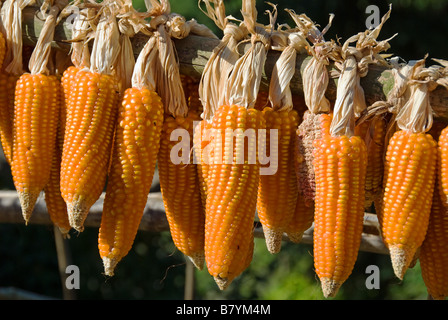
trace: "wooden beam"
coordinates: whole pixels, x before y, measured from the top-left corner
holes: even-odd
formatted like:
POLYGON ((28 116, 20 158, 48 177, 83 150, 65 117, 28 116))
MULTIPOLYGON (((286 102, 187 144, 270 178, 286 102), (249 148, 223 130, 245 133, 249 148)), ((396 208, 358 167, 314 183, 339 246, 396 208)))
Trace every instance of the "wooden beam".
MULTIPOLYGON (((175 44, 179 59, 181 73, 187 75, 199 80, 205 65, 213 50, 220 40, 191 35, 184 39, 175 40, 175 44)), ((361 79, 361 84, 365 92, 366 102, 369 105, 377 101, 386 100, 394 85, 394 80, 391 71, 386 67, 374 65, 370 67, 367 76, 361 79)), ((37 13, 40 8, 33 6, 23 9, 23 34, 24 44, 34 46, 36 43, 43 26, 44 22, 37 13)), ((431 93, 430 100, 435 113, 436 119, 448 121, 448 90, 440 87, 431 93)), ((53 43, 53 47, 59 50, 69 51, 70 45, 66 40, 71 38, 71 32, 70 25, 66 20, 62 20, 60 24, 56 27, 54 39, 53 43)), ((303 54, 297 56, 296 71, 291 83, 291 90, 293 94, 303 96, 303 90, 301 72, 310 60, 309 56, 303 54)), ((260 90, 267 90, 271 73, 280 52, 271 50, 268 54, 260 90)), ((135 57, 139 54, 144 45, 149 38, 145 35, 137 34, 132 40, 135 57)), ((332 79, 329 84, 326 95, 329 100, 334 102, 336 98, 337 79, 332 79)), ((329 71, 335 70, 334 64, 329 64, 329 71)))
MULTIPOLYGON (((139 228, 140 231, 157 232, 169 232, 169 226, 165 214, 162 196, 160 192, 151 192, 149 196, 139 228)), ((364 221, 364 232, 360 249, 362 251, 371 252, 381 254, 388 254, 388 250, 384 245, 378 233, 378 222, 375 214, 366 213, 364 221)), ((0 191, 0 223, 7 223, 24 224, 20 204, 16 191, 0 191)), ((28 224, 45 225, 51 225, 52 223, 49 217, 43 196, 41 196, 36 205, 30 220, 28 224)), ((104 197, 104 192, 99 200, 93 205, 85 221, 85 227, 99 228, 101 220, 102 208, 104 197)), ((306 244, 313 244, 313 227, 305 232, 301 243, 306 244)), ((264 238, 263 230, 259 222, 254 221, 254 236, 258 238, 264 238)), ((285 234, 284 241, 290 241, 285 234)))

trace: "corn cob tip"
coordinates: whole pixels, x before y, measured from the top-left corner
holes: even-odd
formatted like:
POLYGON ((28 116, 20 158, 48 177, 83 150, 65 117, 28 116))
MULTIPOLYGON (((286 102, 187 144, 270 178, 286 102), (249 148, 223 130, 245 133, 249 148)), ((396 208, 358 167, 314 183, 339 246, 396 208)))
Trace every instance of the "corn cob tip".
POLYGON ((220 290, 224 290, 231 284, 232 280, 230 280, 227 278, 222 278, 218 275, 219 276, 215 276, 214 279, 220 290))
POLYGON ((102 258, 104 270, 105 275, 110 277, 114 276, 114 271, 119 261, 119 260, 115 258, 104 257, 102 258))
POLYGON ((204 266, 205 260, 205 254, 203 253, 197 253, 187 257, 189 258, 189 259, 198 270, 202 270, 204 266))
POLYGON ((25 221, 25 223, 27 226, 30 219, 36 203, 40 193, 18 191, 18 196, 20 203, 23 217, 25 221))
POLYGON ((267 248, 270 253, 273 254, 279 253, 281 249, 282 238, 283 236, 283 232, 269 228, 270 227, 263 226, 263 231, 267 248))
POLYGON ((71 231, 67 229, 62 227, 58 227, 58 231, 59 230, 61 234, 64 239, 70 239, 70 236, 69 231, 71 231))
POLYGON ((390 246, 389 250, 392 264, 395 275, 402 281, 407 270, 411 264, 414 260, 415 250, 411 250, 410 248, 400 245, 393 245, 395 246, 390 246))
POLYGON ((322 278, 321 281, 321 286, 323 294, 325 298, 334 297, 337 295, 338 291, 342 284, 341 283, 329 278, 322 278))
POLYGON ((69 219, 69 223, 72 228, 81 233, 84 229, 84 222, 86 218, 89 211, 89 209, 86 205, 84 200, 80 199, 67 203, 67 210, 69 219))
POLYGON ((296 232, 294 233, 287 233, 287 236, 290 241, 294 243, 299 243, 301 242, 303 238, 304 232, 296 232))

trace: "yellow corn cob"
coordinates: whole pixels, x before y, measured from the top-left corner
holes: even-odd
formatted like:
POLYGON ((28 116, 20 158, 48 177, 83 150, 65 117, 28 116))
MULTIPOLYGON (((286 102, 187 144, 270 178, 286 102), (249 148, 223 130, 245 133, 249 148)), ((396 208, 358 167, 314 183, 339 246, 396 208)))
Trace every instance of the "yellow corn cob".
POLYGON ((0 74, 0 86, 3 90, 0 90, 0 139, 5 158, 10 165, 12 161, 13 137, 13 127, 14 109, 14 105, 15 89, 18 77, 16 76, 2 71, 0 74))
POLYGON ((202 113, 202 104, 199 98, 199 83, 192 78, 192 77, 181 74, 180 76, 185 96, 186 96, 186 101, 188 105, 188 110, 194 111, 195 112, 199 114, 202 113))
POLYGON ((283 235, 293 216, 296 207, 298 191, 297 180, 295 173, 294 149, 295 147, 295 132, 299 122, 299 117, 297 111, 293 110, 289 111, 276 111, 270 107, 266 107, 262 112, 266 122, 266 149, 269 150, 270 162, 265 166, 275 171, 274 172, 260 175, 257 202, 257 209, 258 217, 262 225, 267 247, 270 253, 278 253, 281 249, 281 243, 283 235), (277 134, 276 141, 271 141, 270 130, 276 130, 277 134))
POLYGON ((252 259, 253 245, 253 229, 256 207, 260 165, 256 156, 257 151, 253 141, 249 147, 247 141, 243 144, 243 139, 237 139, 225 134, 226 130, 232 130, 241 129, 245 134, 247 129, 254 129, 256 138, 257 130, 265 127, 265 122, 261 111, 233 105, 231 106, 220 106, 213 116, 212 127, 214 131, 213 138, 213 158, 210 162, 208 174, 207 191, 205 236, 205 252, 207 268, 221 290, 225 289, 230 283, 246 269, 252 259), (241 156, 244 150, 245 161, 237 162, 237 156, 241 156), (234 152, 232 157, 226 156, 226 150, 234 152))
POLYGON ((16 87, 15 96, 13 132, 13 153, 14 157, 11 166, 14 185, 18 193, 22 209, 22 213, 26 223, 28 223, 39 195, 49 181, 55 147, 60 108, 60 84, 56 77, 42 74, 24 74, 18 79, 16 87))
POLYGON ((355 127, 355 135, 357 135, 364 139, 366 143, 368 155, 368 162, 366 176, 366 183, 365 187, 366 191, 366 197, 365 208, 369 208, 379 196, 381 196, 382 183, 384 171, 384 142, 386 130, 386 124, 384 119, 379 116, 362 123, 355 127))
POLYGON ((440 156, 439 159, 438 170, 440 185, 439 187, 441 190, 442 199, 445 206, 448 206, 448 148, 448 126, 441 131, 438 142, 438 147, 440 156))
POLYGON ((255 103, 254 108, 261 111, 270 104, 269 99, 269 91, 259 91, 255 103))
POLYGON ((362 233, 364 212, 365 176, 367 160, 366 147, 363 140, 357 136, 325 136, 314 142, 314 166, 316 185, 314 227, 314 261, 316 272, 321 282, 323 292, 325 297, 334 296, 352 272, 358 253, 362 233))
POLYGON ((61 194, 66 202, 71 226, 79 232, 83 231, 83 225, 90 208, 99 198, 104 188, 110 157, 118 104, 117 82, 113 76, 89 71, 82 70, 77 73, 76 79, 73 83, 72 92, 66 100, 66 122, 63 151, 61 165, 61 194))
POLYGON ((211 132, 211 123, 204 120, 201 120, 195 128, 194 141, 194 147, 195 157, 197 164, 199 184, 201 191, 202 204, 205 207, 207 195, 207 189, 208 169, 209 161, 208 148, 210 144, 210 137, 207 136, 207 132, 211 132))
POLYGON ((171 135, 174 130, 179 130, 180 133, 188 133, 188 138, 192 137, 194 121, 200 121, 199 115, 196 112, 190 111, 187 117, 175 117, 166 114, 163 127, 158 158, 158 165, 160 185, 164 203, 166 215, 169 223, 171 235, 174 243, 177 248, 191 260, 198 269, 202 269, 204 261, 204 235, 205 209, 202 203, 201 192, 201 188, 199 185, 199 177, 196 165, 191 162, 189 153, 193 145, 193 141, 187 144, 188 148, 187 161, 179 163, 174 163, 171 157, 172 150, 180 142, 171 140, 171 135))
POLYGON ((411 133, 403 129, 394 133, 389 142, 386 156, 385 169, 385 188, 382 203, 381 221, 383 239, 390 252, 392 263, 396 276, 402 279, 416 252, 423 242, 427 229, 432 200, 436 170, 437 154, 436 143, 431 135, 423 133, 411 133))
POLYGON ((300 191, 298 191, 297 199, 293 216, 285 231, 288 237, 291 242, 298 243, 302 240, 304 232, 309 229, 312 225, 314 220, 314 204, 308 205, 305 204, 304 198, 300 191))
POLYGON ((147 201, 148 195, 152 182, 156 163, 163 120, 163 107, 160 97, 154 92, 147 89, 130 88, 125 91, 123 100, 119 108, 117 126, 115 134, 114 150, 104 203, 98 242, 100 255, 103 260, 106 275, 112 276, 116 266, 128 253, 132 247, 147 201))
POLYGON ((448 239, 448 212, 442 200, 441 194, 439 191, 438 181, 437 177, 433 195, 433 199, 427 232, 421 248, 419 258, 422 276, 428 292, 432 299, 439 300, 445 299, 448 295, 448 248, 446 244, 448 239))

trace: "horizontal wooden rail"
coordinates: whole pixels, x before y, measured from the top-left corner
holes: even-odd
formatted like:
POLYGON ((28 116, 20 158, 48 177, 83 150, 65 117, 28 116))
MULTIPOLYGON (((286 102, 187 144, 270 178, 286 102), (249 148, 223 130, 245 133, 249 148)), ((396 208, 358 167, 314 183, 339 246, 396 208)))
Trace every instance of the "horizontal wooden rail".
MULTIPOLYGON (((199 80, 205 65, 213 50, 220 40, 191 35, 184 39, 174 41, 178 55, 180 66, 180 72, 199 80)), ((389 68, 374 65, 370 67, 367 75, 361 79, 361 84, 365 92, 366 101, 368 105, 372 104, 377 101, 386 100, 394 85, 394 79, 389 68)), ((31 6, 23 9, 23 34, 24 44, 34 46, 36 43, 43 26, 44 22, 38 15, 39 7, 31 6)), ((431 104, 435 113, 435 117, 441 120, 448 121, 448 90, 439 87, 431 93, 430 98, 431 104)), ((54 39, 52 47, 69 52, 70 45, 66 40, 71 38, 71 30, 66 20, 62 20, 60 24, 56 27, 54 39)), ((297 56, 296 71, 291 83, 291 92, 303 97, 303 90, 301 72, 305 67, 309 61, 311 57, 302 54, 297 56)), ((260 90, 267 90, 270 77, 275 63, 280 54, 278 51, 270 50, 266 62, 260 90)), ((148 39, 146 35, 138 34, 132 38, 134 53, 137 56, 148 39)), ((330 80, 326 94, 327 98, 331 101, 335 101, 337 84, 337 78, 330 80)), ((331 63, 328 67, 330 71, 336 69, 331 63)), ((420 59, 424 57, 416 57, 416 59, 420 59)))
MULTIPOLYGON (((169 232, 169 226, 166 217, 162 197, 160 192, 151 192, 149 196, 139 228, 140 231, 159 232, 169 232)), ((364 230, 360 250, 362 251, 383 254, 390 254, 378 234, 378 222, 375 214, 366 213, 364 221, 364 230)), ((24 223, 21 211, 20 203, 16 191, 0 191, 0 223, 24 223)), ((52 223, 49 217, 43 197, 41 197, 37 203, 31 218, 28 224, 47 225, 51 225, 52 223)), ((85 221, 85 226, 97 228, 100 226, 104 193, 97 202, 92 207, 85 221)), ((305 232, 302 242, 303 244, 313 244, 313 229, 312 227, 305 232)), ((254 236, 260 239, 264 237, 261 225, 256 220, 254 223, 254 236)), ((285 234, 284 241, 289 241, 285 234)))

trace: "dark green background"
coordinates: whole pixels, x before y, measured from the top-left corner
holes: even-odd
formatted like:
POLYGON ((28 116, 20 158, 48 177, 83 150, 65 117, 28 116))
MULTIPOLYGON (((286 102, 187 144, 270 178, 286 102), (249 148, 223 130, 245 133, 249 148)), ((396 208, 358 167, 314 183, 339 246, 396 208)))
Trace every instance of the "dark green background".
MULTIPOLYGON (((119 265, 115 277, 109 279, 102 275, 102 265, 97 248, 97 229, 87 228, 81 235, 73 234, 69 242, 73 263, 80 267, 81 277, 81 288, 75 292, 78 299, 151 299, 158 300, 183 299, 185 272, 185 262, 183 257, 173 246, 169 233, 140 232, 137 236, 133 249, 119 265)), ((226 291, 220 291, 206 270, 196 272, 196 299, 305 299, 310 300, 323 299, 318 280, 313 270, 312 249, 311 245, 284 243, 281 253, 274 255, 268 254, 263 239, 256 239, 254 257, 251 265, 226 291)), ((0 226, 0 288, 15 287, 54 298, 62 298, 62 285, 59 277, 53 231, 51 226, 29 226, 4 224, 0 226)), ((383 29, 379 40, 388 38, 394 34, 399 33, 391 42, 390 52, 406 60, 421 59, 427 52, 430 58, 448 59, 446 40, 448 29, 447 9, 448 1, 441 0, 423 1, 400 0, 391 2, 393 6, 391 17, 383 29)), ((426 299, 427 295, 418 264, 408 271, 403 282, 394 277, 388 256, 361 252, 352 275, 341 289, 336 299, 426 299), (380 267, 380 289, 366 290, 366 267, 372 264, 380 267)), ((289 8, 299 13, 303 12, 322 26, 326 25, 329 13, 335 13, 334 23, 326 38, 340 38, 342 42, 350 36, 365 30, 366 6, 373 4, 379 5, 382 15, 388 10, 389 1, 285 1, 273 2, 278 4, 279 14, 278 23, 294 23, 282 10, 289 8)), ((199 11, 195 0, 171 0, 172 11, 184 15, 187 19, 194 18, 210 27, 220 36, 219 30, 199 11)), ((13 189, 9 167, 3 162, 0 169, 3 189, 13 189)), ((229 14, 239 17, 240 1, 225 1, 229 14)), ((267 17, 263 13, 269 6, 261 1, 257 1, 260 22, 266 22, 267 17)), ((136 8, 142 8, 142 1, 135 1, 136 8)))

